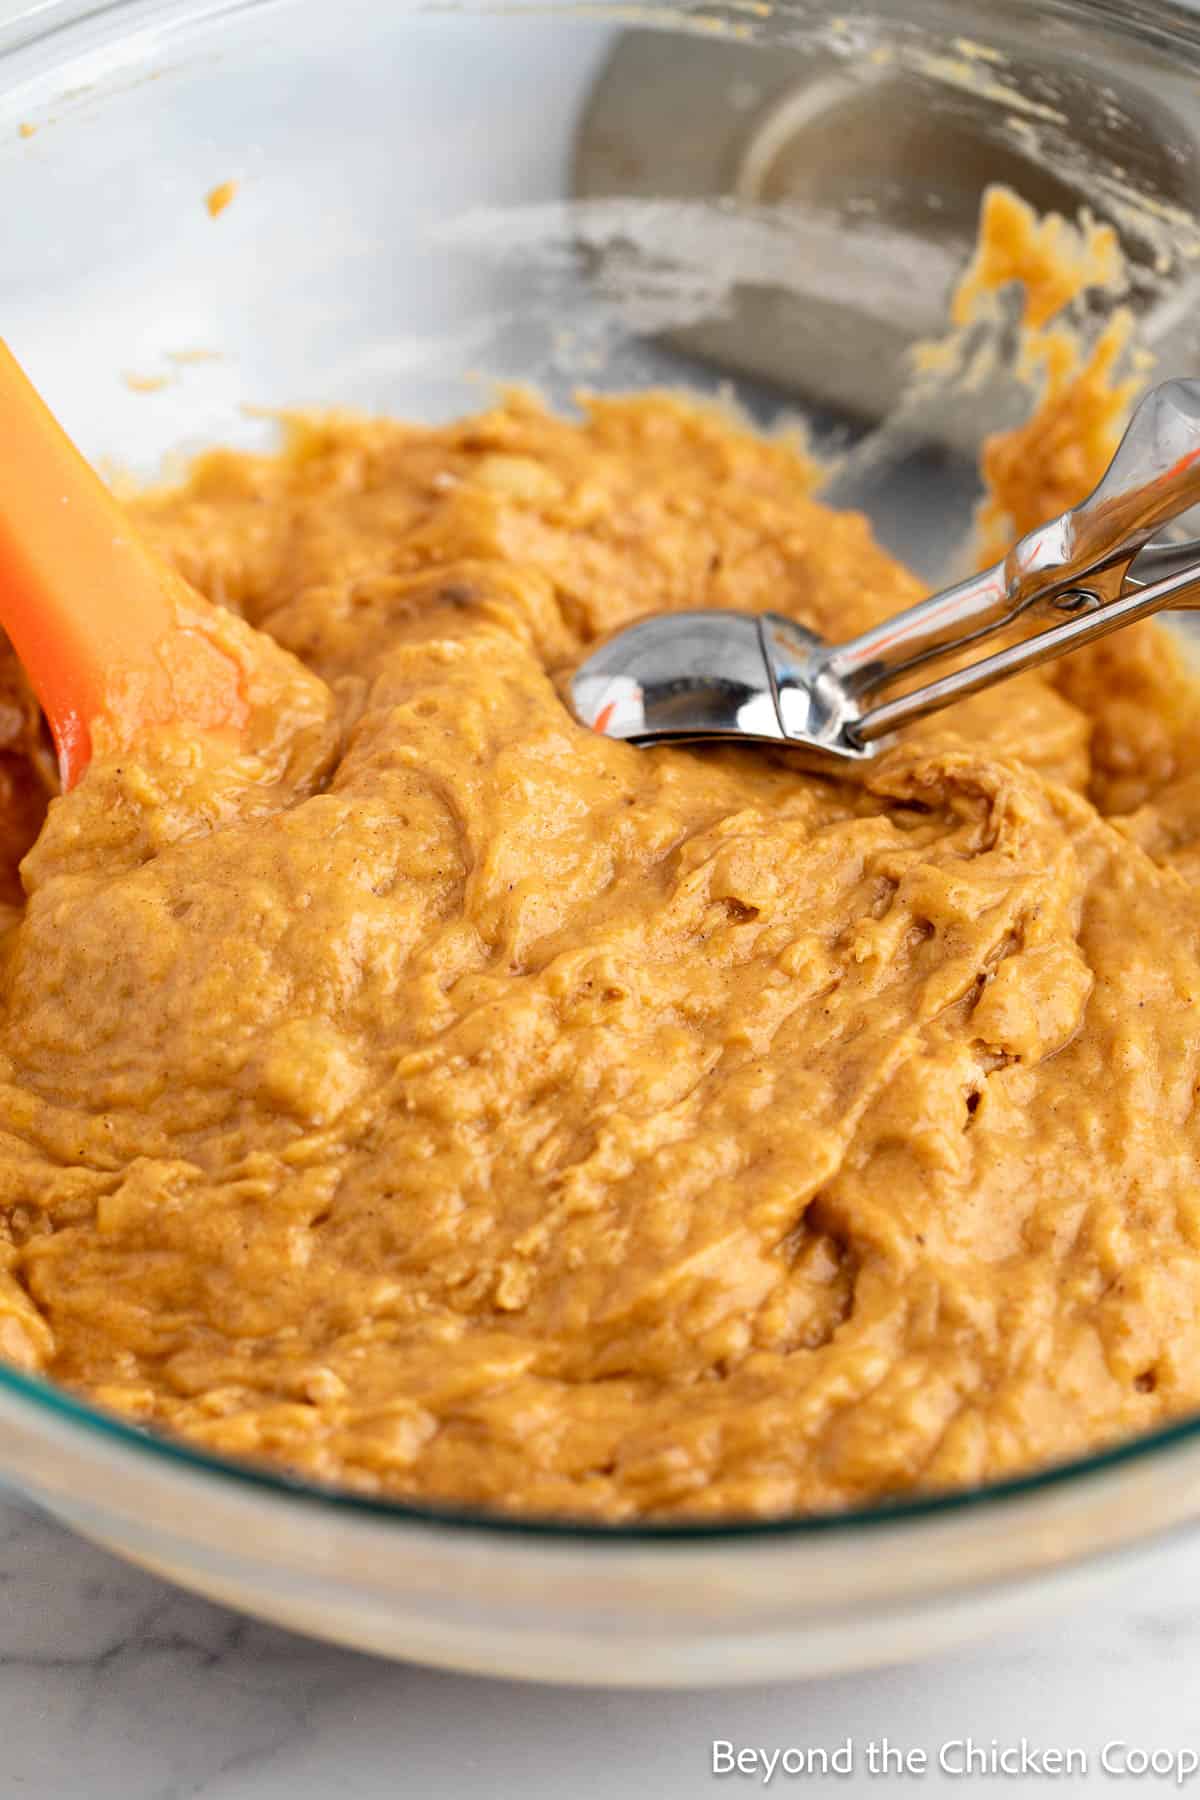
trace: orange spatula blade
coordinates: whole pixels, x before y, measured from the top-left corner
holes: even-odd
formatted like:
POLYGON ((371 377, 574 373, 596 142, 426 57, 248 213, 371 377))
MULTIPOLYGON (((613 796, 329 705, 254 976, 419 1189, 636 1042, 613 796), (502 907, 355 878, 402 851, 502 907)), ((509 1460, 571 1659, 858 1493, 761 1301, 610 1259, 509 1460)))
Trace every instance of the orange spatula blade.
POLYGON ((112 724, 119 741, 128 741, 143 722, 166 723, 177 717, 204 729, 239 728, 247 715, 239 666, 189 618, 183 586, 138 537, 125 512, 75 448, 0 339, 0 617, 51 725, 66 789, 76 782, 91 757, 93 725, 103 716, 112 724))

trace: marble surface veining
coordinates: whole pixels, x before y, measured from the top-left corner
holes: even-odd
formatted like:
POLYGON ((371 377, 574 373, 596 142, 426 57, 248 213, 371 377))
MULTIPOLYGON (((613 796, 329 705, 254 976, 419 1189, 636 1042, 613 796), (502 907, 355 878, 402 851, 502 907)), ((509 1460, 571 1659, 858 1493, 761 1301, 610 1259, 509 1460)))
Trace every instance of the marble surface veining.
POLYGON ((1038 1626, 940 1661, 823 1682, 720 1692, 645 1694, 557 1689, 474 1679, 387 1663, 305 1640, 193 1599, 73 1538, 17 1501, 0 1500, 0 1798, 6 1800, 284 1800, 464 1800, 476 1794, 528 1800, 675 1800, 710 1794, 960 1793, 972 1799, 1037 1791, 1109 1792, 1114 1800, 1148 1800, 1190 1789, 1200 1800, 1200 1773, 1180 1789, 1169 1775, 1107 1776, 1096 1764, 1102 1745, 1117 1738, 1152 1751, 1200 1750, 1200 1536, 1177 1537, 1113 1571, 1097 1597, 1038 1626), (1085 1748, 1090 1766, 1085 1777, 948 1776, 935 1768, 939 1746, 971 1735, 977 1742, 1085 1748), (743 1747, 833 1747, 853 1738, 859 1765, 848 1777, 713 1776, 712 1743, 716 1737, 743 1747), (885 1736, 904 1748, 927 1748, 932 1765, 924 1775, 869 1778, 862 1764, 865 1744, 885 1736))

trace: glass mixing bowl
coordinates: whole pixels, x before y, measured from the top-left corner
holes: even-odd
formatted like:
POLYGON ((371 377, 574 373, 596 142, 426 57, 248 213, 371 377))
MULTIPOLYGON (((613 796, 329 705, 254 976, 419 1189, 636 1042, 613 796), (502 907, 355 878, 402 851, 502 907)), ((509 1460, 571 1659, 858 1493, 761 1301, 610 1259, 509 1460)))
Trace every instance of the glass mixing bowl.
MULTIPOLYGON (((837 12, 811 0, 605 8, 594 4, 427 11, 399 0, 18 0, 0 20, 0 325, 74 435, 92 456, 144 475, 182 449, 270 437, 269 408, 337 404, 435 417, 478 406, 488 377, 532 379, 562 404, 578 383, 612 389, 651 382, 729 390, 763 423, 796 414, 844 456, 837 499, 867 506, 882 537, 933 578, 961 539, 974 490, 973 449, 1012 396, 914 393, 905 352, 938 329, 988 180, 1006 180, 1041 205, 1089 206, 1117 224, 1131 265, 1130 301, 1166 372, 1195 370, 1200 20, 1159 0, 882 0, 837 12)), ((479 1670, 583 1683, 713 1683, 807 1674, 902 1658, 982 1630, 1101 1574, 1111 1556, 1200 1514, 1200 1424, 1186 1423, 1091 1458, 977 1492, 775 1524, 603 1528, 432 1511, 323 1492, 149 1436, 39 1381, 0 1370, 0 1473, 78 1530, 187 1586, 284 1624, 387 1653, 479 1670)))

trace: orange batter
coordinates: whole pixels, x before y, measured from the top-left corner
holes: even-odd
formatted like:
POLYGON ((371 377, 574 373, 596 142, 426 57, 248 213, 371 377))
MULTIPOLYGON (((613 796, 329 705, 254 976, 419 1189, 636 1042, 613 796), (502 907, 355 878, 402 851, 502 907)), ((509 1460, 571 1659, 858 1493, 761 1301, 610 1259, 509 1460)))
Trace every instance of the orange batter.
MULTIPOLYGON (((45 810, 45 756, 23 691, 0 701, 0 840, 9 904, 0 960, 0 1352, 115 1409, 200 1444, 375 1492, 603 1518, 786 1513, 998 1476, 1100 1444, 1200 1405, 1200 752, 1192 688, 1161 630, 1125 632, 1051 677, 1029 675, 910 732, 860 786, 813 778, 758 753, 632 750, 575 726, 554 682, 598 634, 648 610, 703 605, 778 610, 841 637, 919 597, 919 583, 874 545, 864 519, 822 507, 806 460, 709 409, 647 395, 594 402, 572 423, 520 396, 448 428, 341 419, 298 427, 281 457, 205 456, 183 488, 137 502, 139 522, 186 577, 307 665, 311 703, 242 756, 159 729, 133 757, 98 757, 77 789, 45 810)), ((1111 450, 1117 408, 1101 362, 1051 367, 1059 451, 1052 471, 992 446, 993 521, 1081 494, 1111 450)), ((1018 251, 1033 223, 1000 203, 991 230, 1018 251)))

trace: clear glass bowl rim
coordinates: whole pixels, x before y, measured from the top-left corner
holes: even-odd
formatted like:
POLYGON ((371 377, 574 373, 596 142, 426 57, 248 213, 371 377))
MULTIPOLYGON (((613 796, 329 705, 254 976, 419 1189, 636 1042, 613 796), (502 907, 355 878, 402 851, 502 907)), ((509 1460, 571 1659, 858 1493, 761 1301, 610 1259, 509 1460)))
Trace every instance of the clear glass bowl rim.
MULTIPOLYGON (((349 1515, 508 1537, 608 1544, 774 1541, 849 1534, 998 1508, 1009 1502, 1082 1484, 1126 1465, 1151 1462, 1188 1445, 1200 1445, 1200 1413, 1078 1457, 974 1488, 930 1492, 835 1512, 776 1517, 605 1523, 563 1515, 509 1514, 490 1509, 409 1502, 314 1483, 261 1464, 218 1457, 87 1404, 64 1387, 0 1364, 0 1392, 44 1412, 55 1422, 169 1466, 227 1480, 245 1489, 334 1515, 349 1515)), ((164 32, 279 8, 291 0, 81 0, 25 0, 0 23, 0 92, 5 60, 82 29, 118 36, 123 23, 156 26, 164 32)), ((996 7, 1075 24, 1091 24, 1154 46, 1193 51, 1200 80, 1200 12, 1172 0, 1004 0, 996 7)), ((609 14, 615 22, 652 24, 660 11, 673 29, 689 30, 688 0, 645 0, 632 6, 620 0, 508 0, 501 8, 482 0, 463 0, 441 7, 433 0, 394 0, 396 11, 453 17, 478 12, 537 19, 579 13, 593 22, 609 14)), ((814 15, 820 0, 777 0, 777 14, 814 15)), ((694 28, 710 36, 713 10, 696 0, 694 28)), ((894 0, 881 0, 878 17, 903 18, 894 0)), ((929 11, 945 9, 933 0, 929 11)))

